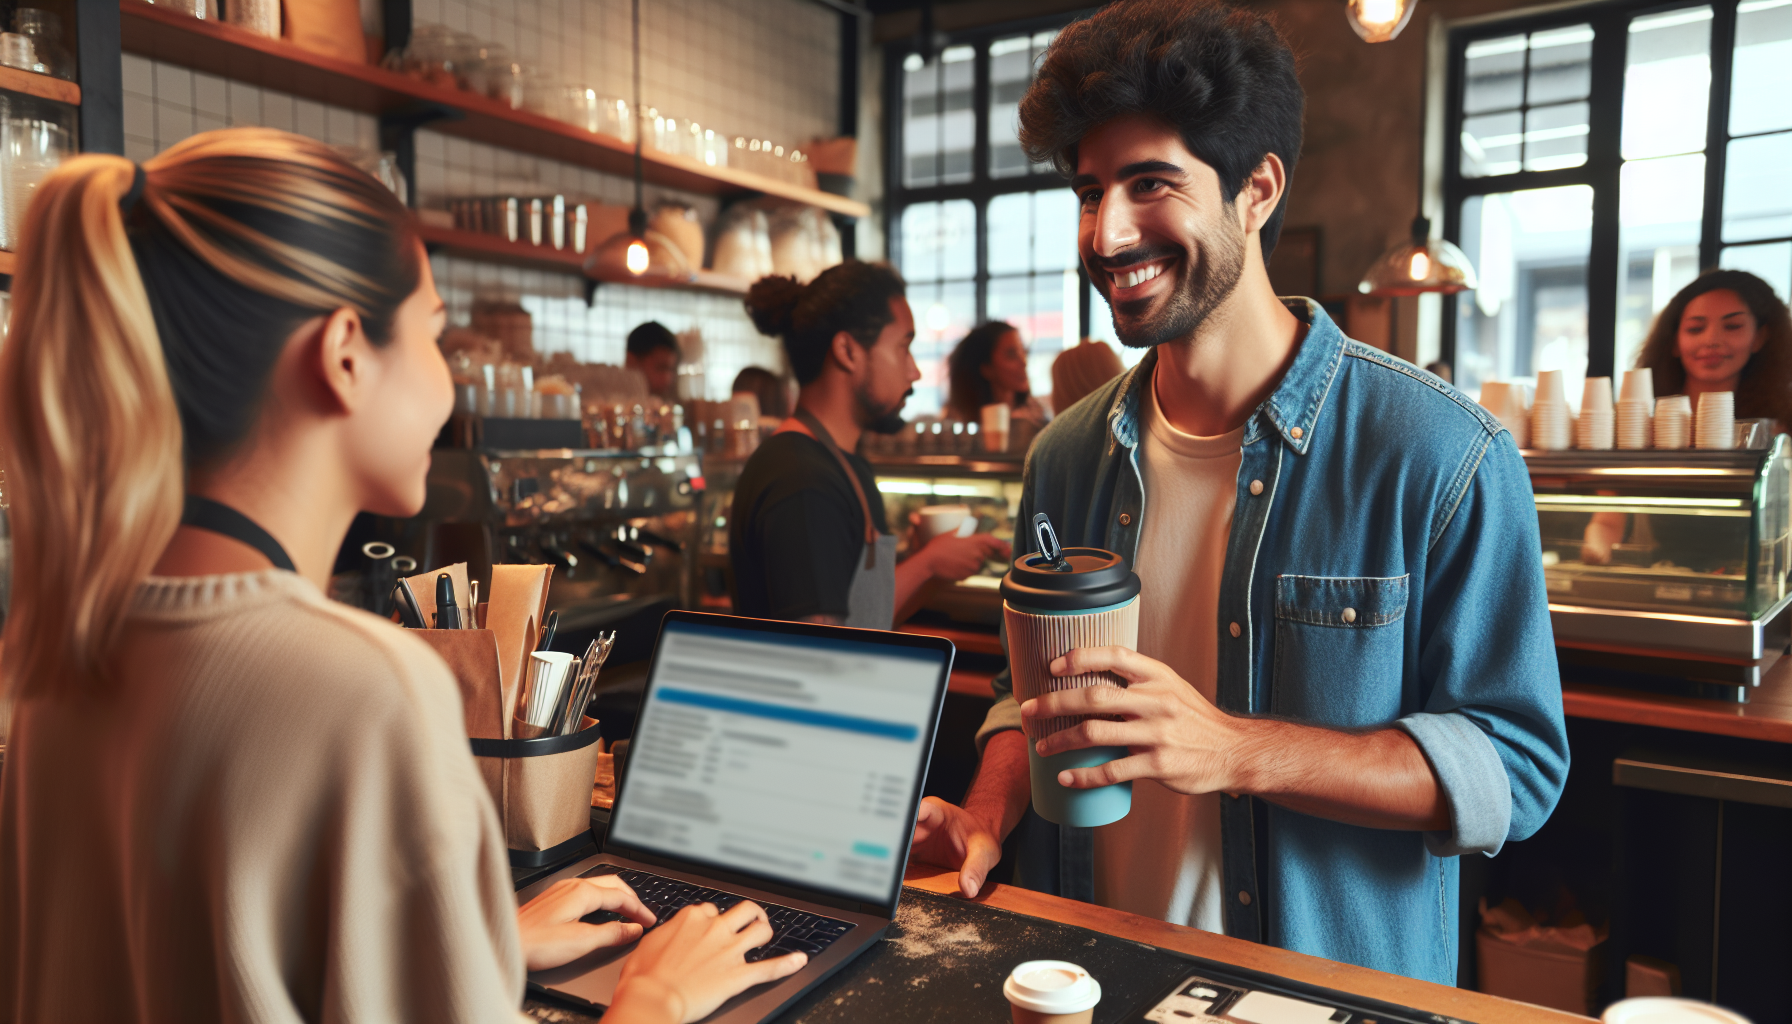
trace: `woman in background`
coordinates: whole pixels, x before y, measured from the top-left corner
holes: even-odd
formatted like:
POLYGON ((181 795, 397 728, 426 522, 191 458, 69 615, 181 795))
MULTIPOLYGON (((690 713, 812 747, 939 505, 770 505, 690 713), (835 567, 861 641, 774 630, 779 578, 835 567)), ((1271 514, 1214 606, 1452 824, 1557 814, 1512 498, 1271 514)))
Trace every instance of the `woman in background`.
MULTIPOLYGON (((1782 432, 1792 425, 1792 316, 1769 284, 1753 274, 1738 270, 1709 270, 1679 291, 1659 313, 1637 358, 1637 367, 1651 369, 1657 396, 1687 394, 1696 411, 1700 394, 1733 391, 1736 418, 1766 418, 1775 421, 1773 431, 1782 432)), ((1608 564, 1613 547, 1634 527, 1644 541, 1660 541, 1659 531, 1675 529, 1669 518, 1598 512, 1592 516, 1583 534, 1582 561, 1587 564, 1608 564)), ((1697 537, 1675 538, 1670 543, 1677 551, 1700 548, 1697 537)))
POLYGON ((1011 422, 1031 423, 1034 428, 1041 427, 1051 418, 1038 399, 1030 395, 1026 348, 1017 329, 1005 322, 993 321, 974 328, 955 348, 948 360, 949 389, 945 412, 948 417, 970 423, 979 423, 984 405, 1005 404, 1011 408, 1011 422))
POLYGON ((1105 342, 1085 338, 1082 343, 1065 349, 1054 359, 1051 371, 1053 390, 1051 397, 1054 414, 1061 415, 1079 400, 1120 374, 1124 368, 1117 354, 1105 342))
MULTIPOLYGON (((323 596, 335 554, 357 511, 408 518, 422 507, 432 442, 453 406, 449 372, 436 344, 446 316, 411 216, 386 188, 320 143, 274 130, 242 129, 198 134, 140 166, 116 156, 78 155, 44 178, 26 215, 9 344, 0 349, 0 441, 14 533, 13 596, 0 668, 13 712, 0 796, 0 1021, 519 1021, 526 974, 641 937, 654 915, 616 879, 569 879, 517 910, 501 826, 468 747, 458 686, 439 656, 399 627, 323 596), (603 909, 624 919, 596 926, 579 919, 603 909)), ((696 1021, 748 986, 794 973, 801 958, 745 963, 744 951, 772 936, 762 911, 741 903, 725 914, 693 907, 641 939, 606 1018, 636 1024, 696 1021)))
POLYGON ((771 419, 781 422, 790 415, 789 392, 784 380, 766 369, 756 366, 750 366, 741 370, 734 379, 731 389, 731 395, 750 394, 756 398, 762 419, 771 419))

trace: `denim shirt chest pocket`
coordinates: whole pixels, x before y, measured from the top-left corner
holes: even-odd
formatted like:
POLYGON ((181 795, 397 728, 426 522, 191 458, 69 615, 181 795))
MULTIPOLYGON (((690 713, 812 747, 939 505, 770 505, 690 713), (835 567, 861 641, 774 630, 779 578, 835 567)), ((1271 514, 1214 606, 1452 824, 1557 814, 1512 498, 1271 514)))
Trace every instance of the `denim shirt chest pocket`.
POLYGON ((1409 577, 1332 577, 1279 575, 1276 582, 1271 712, 1334 728, 1386 725, 1400 717, 1409 577))

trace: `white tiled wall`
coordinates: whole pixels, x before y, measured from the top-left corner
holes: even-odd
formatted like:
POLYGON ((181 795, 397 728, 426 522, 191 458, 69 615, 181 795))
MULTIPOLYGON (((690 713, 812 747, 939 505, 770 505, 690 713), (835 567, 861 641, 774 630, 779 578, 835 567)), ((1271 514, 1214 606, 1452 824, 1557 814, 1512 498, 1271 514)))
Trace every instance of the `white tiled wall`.
MULTIPOLYGON (((809 0, 650 0, 642 4, 643 94, 645 102, 724 131, 798 142, 833 133, 837 111, 838 23, 836 14, 809 0)), ((709 365, 706 382, 712 397, 723 397, 735 373, 746 365, 783 366, 777 343, 756 333, 736 297, 611 285, 600 286, 593 306, 585 306, 582 279, 570 274, 528 270, 438 255, 431 263, 455 323, 466 324, 476 300, 516 299, 534 315, 535 345, 542 354, 567 350, 583 361, 621 363, 627 331, 652 318, 679 332, 698 326, 704 335, 709 365)), ((124 61, 126 155, 140 161, 199 131, 250 124, 281 128, 339 145, 377 149, 377 123, 374 117, 127 54, 124 61)), ((415 0, 417 22, 438 22, 510 48, 517 57, 563 79, 623 97, 629 92, 629 1, 623 0, 415 0)), ((422 130, 417 137, 416 191, 421 205, 439 207, 447 196, 486 194, 529 186, 618 204, 633 200, 629 179, 422 130)), ((649 209, 662 197, 695 205, 707 225, 717 213, 717 200, 650 186, 645 191, 649 209)))
MULTIPOLYGON (((797 146, 817 136, 832 136, 837 128, 839 15, 812 0, 645 0, 641 3, 642 103, 732 135, 758 136, 797 146)), ((548 73, 564 83, 595 89, 602 95, 627 98, 631 95, 630 0, 413 0, 413 18, 417 23, 434 22, 507 47, 516 59, 548 73)))

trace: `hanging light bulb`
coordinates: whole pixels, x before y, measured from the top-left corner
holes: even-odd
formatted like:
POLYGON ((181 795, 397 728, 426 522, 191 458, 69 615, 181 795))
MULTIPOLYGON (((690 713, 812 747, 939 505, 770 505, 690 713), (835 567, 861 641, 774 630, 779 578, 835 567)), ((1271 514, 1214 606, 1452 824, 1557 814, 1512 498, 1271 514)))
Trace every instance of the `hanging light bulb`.
POLYGON ((1424 293, 1451 293, 1474 289, 1477 285, 1473 266, 1459 247, 1446 240, 1430 238, 1430 221, 1421 215, 1413 221, 1411 239, 1399 243, 1387 250, 1372 266, 1357 288, 1360 293, 1378 296, 1414 295, 1424 293))
POLYGON ((639 276, 643 274, 649 269, 650 261, 649 252, 645 241, 640 239, 631 239, 628 245, 626 253, 626 268, 631 274, 639 276))
POLYGON ((1411 18, 1417 0, 1347 0, 1347 20, 1355 32, 1367 42, 1377 43, 1390 41, 1402 31, 1411 18))

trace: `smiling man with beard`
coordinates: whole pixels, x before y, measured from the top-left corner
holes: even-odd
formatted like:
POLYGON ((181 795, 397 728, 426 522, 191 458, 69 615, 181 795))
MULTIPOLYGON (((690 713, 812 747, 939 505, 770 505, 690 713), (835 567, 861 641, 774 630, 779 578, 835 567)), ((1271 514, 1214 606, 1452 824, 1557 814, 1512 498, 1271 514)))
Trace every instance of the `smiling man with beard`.
POLYGON ((959 868, 962 892, 974 896, 999 858, 1001 840, 1024 819, 1020 884, 1285 948, 1450 985, 1456 978, 1458 856, 1487 855, 1534 832, 1554 809, 1569 763, 1534 509, 1524 463, 1501 425, 1439 379, 1345 336, 1311 299, 1276 297, 1266 276, 1300 146, 1303 99, 1290 50, 1267 20, 1246 10, 1184 0, 1130 0, 1065 29, 1052 44, 1020 109, 1021 139, 1034 160, 1055 162, 1080 200, 1080 259, 1111 306, 1121 341, 1150 350, 1137 366, 1050 424, 1029 456, 1018 522, 1048 512, 1065 544, 1103 547, 1127 557, 1141 581, 1139 647, 1073 650, 1052 665, 1055 674, 1108 673, 1124 686, 1064 690, 1017 706, 1005 675, 983 730, 981 770, 962 808, 928 798, 917 827, 917 857, 959 868), (1030 756, 1059 756, 1094 747, 1128 747, 1118 761, 1086 757, 1057 775, 1063 786, 1133 785, 1131 814, 1099 829, 1058 828, 1027 813, 1029 752, 1023 720, 1098 715, 1038 741, 1030 756))
POLYGON ((767 277, 754 284, 744 304, 760 332, 780 339, 800 387, 796 413, 748 459, 735 488, 729 538, 736 614, 887 630, 930 579, 960 580, 980 570, 987 559, 1008 557, 1008 545, 989 535, 936 537, 899 564, 871 466, 855 452, 865 432, 893 433, 904 427, 901 410, 921 374, 910 351, 916 329, 901 277, 889 266, 848 260, 823 272, 806 286, 788 277, 767 277))

